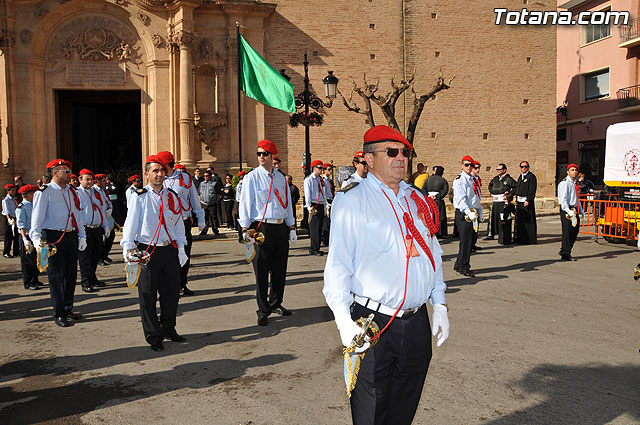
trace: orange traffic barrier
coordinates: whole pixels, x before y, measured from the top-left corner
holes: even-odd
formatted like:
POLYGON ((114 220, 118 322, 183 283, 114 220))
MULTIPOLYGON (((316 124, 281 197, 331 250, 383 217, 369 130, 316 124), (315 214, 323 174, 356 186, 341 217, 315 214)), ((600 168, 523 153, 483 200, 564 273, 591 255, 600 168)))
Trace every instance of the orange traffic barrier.
POLYGON ((640 220, 640 202, 630 201, 620 201, 615 197, 610 197, 606 200, 597 200, 593 199, 593 195, 584 195, 579 198, 585 215, 580 222, 580 233, 585 234, 601 236, 609 238, 637 240, 638 229, 640 220))

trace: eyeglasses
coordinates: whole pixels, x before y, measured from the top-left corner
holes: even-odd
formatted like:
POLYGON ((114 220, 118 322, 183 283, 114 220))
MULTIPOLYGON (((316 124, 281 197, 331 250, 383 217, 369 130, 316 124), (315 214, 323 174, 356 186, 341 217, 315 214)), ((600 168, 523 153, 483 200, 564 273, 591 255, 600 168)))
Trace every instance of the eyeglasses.
POLYGON ((70 174, 71 172, 71 170, 69 169, 57 169, 59 170, 54 170, 54 172, 62 172, 66 174, 70 174))
POLYGON ((258 151, 257 154, 257 156, 265 156, 265 157, 270 155, 270 153, 266 151, 258 151))
POLYGON ((479 171, 480 167, 481 166, 475 166, 474 169, 478 169, 479 171))
POLYGON ((135 183, 140 182, 142 181, 138 179, 134 179, 133 182, 135 183))
POLYGON ((502 171, 505 169, 501 168, 496 168, 496 171, 502 171))
POLYGON ((404 157, 409 158, 410 158, 413 150, 409 148, 397 149, 399 148, 385 148, 384 150, 376 151, 372 151, 375 152, 386 152, 387 156, 393 158, 397 157, 400 151, 401 151, 404 157))
POLYGON ((469 167, 472 166, 472 163, 463 163, 462 165, 465 167, 469 167))
POLYGON ((529 165, 520 165, 520 168, 529 168, 529 165))

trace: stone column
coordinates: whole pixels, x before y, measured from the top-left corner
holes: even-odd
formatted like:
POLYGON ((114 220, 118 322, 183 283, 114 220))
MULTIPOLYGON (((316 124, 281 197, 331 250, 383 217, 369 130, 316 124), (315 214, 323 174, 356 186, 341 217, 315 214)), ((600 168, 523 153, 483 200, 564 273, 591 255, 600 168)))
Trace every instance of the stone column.
POLYGON ((194 126, 192 114, 193 101, 192 94, 193 93, 192 86, 193 82, 192 73, 192 65, 191 48, 196 38, 195 34, 189 31, 181 30, 175 36, 175 40, 180 50, 180 72, 179 89, 180 93, 179 106, 180 148, 180 162, 187 167, 192 167, 195 165, 193 139, 193 126, 194 126))

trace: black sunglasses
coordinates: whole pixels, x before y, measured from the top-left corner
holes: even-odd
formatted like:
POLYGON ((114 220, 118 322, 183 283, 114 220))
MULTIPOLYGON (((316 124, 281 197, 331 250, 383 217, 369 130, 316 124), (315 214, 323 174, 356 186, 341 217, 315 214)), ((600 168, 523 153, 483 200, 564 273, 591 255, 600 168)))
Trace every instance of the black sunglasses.
POLYGON ((257 151, 257 156, 265 156, 265 157, 270 155, 270 153, 266 151, 259 151, 258 153, 257 151))
POLYGON ((480 169, 480 166, 475 166, 474 169, 480 169))
POLYGON ((504 169, 502 168, 496 168, 496 171, 501 171, 504 169))
POLYGON ((520 168, 529 168, 529 165, 520 165, 520 168))
POLYGON ((384 150, 378 151, 373 151, 376 152, 386 152, 387 156, 393 158, 397 157, 400 151, 401 151, 404 157, 409 158, 411 157, 413 150, 409 148, 397 149, 399 148, 385 148, 384 150))
POLYGON ((463 163, 462 165, 465 167, 473 166, 472 165, 472 163, 463 163))

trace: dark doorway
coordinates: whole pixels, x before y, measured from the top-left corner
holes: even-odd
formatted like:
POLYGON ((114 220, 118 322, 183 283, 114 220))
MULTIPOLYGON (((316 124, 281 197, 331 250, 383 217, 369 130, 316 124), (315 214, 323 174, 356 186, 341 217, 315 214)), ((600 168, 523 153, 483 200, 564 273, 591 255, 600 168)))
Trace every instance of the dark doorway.
POLYGON ((116 180, 126 179, 126 175, 132 172, 139 173, 142 158, 141 133, 141 94, 139 90, 116 91, 92 91, 71 90, 67 91, 56 91, 57 121, 58 126, 57 143, 60 157, 71 160, 76 173, 82 168, 87 168, 96 173, 113 174, 116 180))

